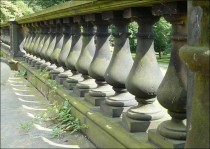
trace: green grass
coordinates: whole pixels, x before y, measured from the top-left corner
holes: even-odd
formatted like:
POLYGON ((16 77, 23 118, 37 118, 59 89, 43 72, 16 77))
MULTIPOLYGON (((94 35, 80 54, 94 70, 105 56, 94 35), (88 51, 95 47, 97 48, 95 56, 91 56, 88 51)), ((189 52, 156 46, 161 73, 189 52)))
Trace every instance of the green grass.
MULTIPOLYGON (((156 52, 156 56, 158 63, 167 64, 169 64, 170 58, 170 54, 164 55, 162 53, 162 55, 161 59, 160 59, 158 54, 156 52)), ((136 53, 131 53, 132 55, 133 60, 134 59, 136 55, 136 53)))

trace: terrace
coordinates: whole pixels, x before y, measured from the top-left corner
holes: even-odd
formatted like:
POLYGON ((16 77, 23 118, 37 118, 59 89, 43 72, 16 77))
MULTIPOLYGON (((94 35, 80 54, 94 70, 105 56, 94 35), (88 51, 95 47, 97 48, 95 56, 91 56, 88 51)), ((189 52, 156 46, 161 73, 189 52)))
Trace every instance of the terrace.
POLYGON ((86 1, 77 1, 73 0, 30 15, 6 22, 1 25, 1 50, 5 58, 13 63, 13 69, 24 72, 24 76, 50 103, 61 105, 67 100, 71 105, 71 113, 79 119, 81 124, 88 126, 80 130, 99 148, 209 148, 209 22, 209 1, 161 0, 107 1, 96 0, 86 1), (154 23, 158 21, 161 16, 173 25, 171 39, 172 43, 170 61, 168 67, 163 67, 158 64, 154 49, 154 33, 152 29, 154 23), (128 24, 134 21, 138 22, 137 45, 134 61, 130 50, 128 24), (113 52, 110 44, 109 35, 113 35, 114 41, 113 52), (110 26, 114 26, 115 30, 111 33, 110 26))

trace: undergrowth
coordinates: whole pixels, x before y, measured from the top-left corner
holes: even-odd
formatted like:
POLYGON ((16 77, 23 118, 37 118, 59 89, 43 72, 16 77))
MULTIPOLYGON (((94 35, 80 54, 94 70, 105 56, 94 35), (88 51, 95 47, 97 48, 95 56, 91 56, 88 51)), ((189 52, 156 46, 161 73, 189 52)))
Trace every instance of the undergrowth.
POLYGON ((25 77, 27 75, 27 71, 25 70, 19 70, 15 75, 15 77, 25 77))
POLYGON ((46 67, 45 69, 41 70, 41 68, 39 71, 39 75, 43 77, 45 79, 50 79, 50 73, 47 69, 46 67))
POLYGON ((34 120, 30 122, 28 122, 20 123, 19 128, 27 132, 32 129, 33 125, 34 124, 41 123, 45 121, 50 121, 52 122, 54 126, 52 127, 51 138, 59 138, 63 136, 65 132, 70 132, 70 134, 74 134, 72 133, 79 131, 83 128, 87 128, 87 125, 83 124, 83 125, 80 124, 80 120, 71 114, 71 106, 67 99, 66 101, 64 101, 62 105, 58 105, 55 103, 50 106, 46 111, 42 113, 38 116, 36 116, 34 120))
POLYGON ((80 124, 80 120, 71 114, 71 107, 70 103, 66 100, 67 101, 64 101, 62 105, 59 106, 55 104, 53 105, 44 112, 41 116, 42 119, 47 120, 51 120, 56 125, 53 127, 52 134, 52 138, 59 137, 61 137, 65 132, 69 131, 71 134, 82 129, 83 128, 87 128, 87 126, 83 124, 83 125, 80 124))
POLYGON ((51 87, 51 91, 50 89, 49 94, 55 92, 58 88, 57 84, 55 80, 48 79, 46 82, 46 84, 47 84, 51 87))

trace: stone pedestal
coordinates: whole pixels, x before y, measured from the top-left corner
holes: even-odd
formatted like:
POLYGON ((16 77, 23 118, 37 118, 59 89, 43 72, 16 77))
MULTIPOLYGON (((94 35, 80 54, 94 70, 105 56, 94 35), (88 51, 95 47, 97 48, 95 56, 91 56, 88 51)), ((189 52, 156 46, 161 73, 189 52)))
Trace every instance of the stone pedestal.
POLYGON ((107 98, 104 103, 101 104, 101 110, 108 114, 112 117, 119 117, 121 112, 128 107, 136 104, 136 102, 133 95, 130 94, 125 87, 125 82, 127 78, 128 74, 131 69, 133 62, 132 56, 130 50, 129 40, 128 25, 130 21, 129 19, 123 18, 123 11, 111 11, 103 13, 102 12, 103 18, 104 20, 108 20, 115 25, 115 31, 116 32, 112 33, 114 37, 114 51, 110 62, 104 76, 106 82, 113 87, 115 93, 114 95, 107 98))
POLYGON ((90 78, 86 79, 83 81, 77 83, 75 87, 74 85, 73 92, 80 97, 84 97, 86 93, 87 93, 92 89, 97 87, 97 84, 96 84, 94 79, 90 78))
POLYGON ((108 116, 110 117, 114 117, 112 118, 116 117, 120 117, 122 113, 126 112, 129 108, 130 107, 125 107, 121 106, 117 107, 118 106, 111 106, 106 104, 105 101, 102 101, 100 105, 100 108, 102 112, 103 113, 108 116))
POLYGON ((209 34, 210 24, 210 20, 209 16, 210 12, 210 1, 202 1, 197 0, 193 1, 188 1, 188 45, 183 46, 180 50, 179 54, 184 63, 188 66, 189 69, 194 75, 192 82, 187 83, 191 85, 188 89, 188 95, 192 95, 187 97, 189 102, 191 102, 191 109, 187 109, 188 121, 188 129, 186 141, 185 148, 210 148, 210 110, 210 66, 210 38, 209 34))
POLYGON ((172 147, 176 148, 178 146, 184 147, 184 142, 186 139, 186 110, 187 88, 187 74, 188 70, 185 64, 181 60, 179 55, 179 51, 181 47, 187 43, 187 18, 186 14, 187 10, 187 6, 186 2, 175 2, 168 5, 158 5, 154 7, 153 12, 156 15, 160 14, 164 15, 165 19, 172 24, 172 45, 170 61, 167 71, 157 91, 157 98, 159 102, 164 108, 168 109, 168 112, 171 117, 171 120, 165 121, 160 124, 157 128, 156 134, 154 131, 149 132, 149 140, 155 144, 163 145, 163 140, 165 143, 164 147, 172 147), (175 13, 167 12, 168 8, 171 8, 175 13), (158 137, 163 139, 155 139, 158 137), (156 137, 153 135, 158 134, 156 137), (165 145, 168 144, 168 146, 165 145))
POLYGON ((90 94, 86 94, 85 96, 85 100, 89 102, 93 105, 96 106, 100 106, 101 102, 105 100, 106 98, 107 100, 107 97, 103 97, 91 96, 90 94))
POLYGON ((60 75, 57 75, 55 81, 56 79, 57 84, 62 85, 67 78, 62 78, 58 76, 60 75))
POLYGON ((132 118, 130 118, 125 114, 127 113, 123 113, 122 116, 122 121, 125 127, 131 132, 147 132, 149 128, 150 129, 154 129, 158 127, 157 126, 163 121, 161 120, 145 121, 140 120, 136 120, 132 118))
POLYGON ((154 144, 162 147, 163 148, 172 148, 176 149, 180 148, 184 148, 185 142, 185 140, 176 140, 167 138, 161 135, 156 131, 158 130, 152 129, 147 132, 149 132, 148 135, 149 141, 153 142, 154 144))
POLYGON ((71 77, 65 80, 63 84, 64 86, 65 87, 70 90, 73 90, 73 87, 79 82, 84 80, 84 76, 83 78, 82 74, 76 74, 71 77))
POLYGON ((91 89, 89 92, 89 94, 85 95, 85 100, 91 103, 92 105, 96 106, 100 106, 100 102, 105 101, 103 100, 108 99, 106 98, 112 96, 116 93, 115 92, 112 88, 112 86, 111 86, 106 83, 104 84, 102 84, 98 87, 94 89, 91 89))

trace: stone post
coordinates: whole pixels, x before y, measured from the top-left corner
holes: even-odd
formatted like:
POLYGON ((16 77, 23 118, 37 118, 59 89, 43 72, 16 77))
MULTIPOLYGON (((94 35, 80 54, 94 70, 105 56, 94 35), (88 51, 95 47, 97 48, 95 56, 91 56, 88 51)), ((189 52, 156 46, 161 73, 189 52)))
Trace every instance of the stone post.
POLYGON ((153 7, 153 13, 156 15, 163 15, 167 21, 169 21, 172 25, 172 38, 171 36, 172 43, 171 56, 169 65, 166 73, 163 80, 160 85, 157 92, 157 98, 160 104, 167 109, 170 116, 171 116, 171 120, 165 121, 160 124, 156 130, 149 130, 149 140, 158 145, 162 147, 171 148, 178 148, 183 147, 186 139, 186 111, 187 89, 187 72, 188 70, 186 66, 181 60, 179 56, 179 49, 187 43, 187 16, 186 12, 187 10, 187 6, 186 2, 177 2, 175 3, 171 3, 164 5, 158 5, 153 7))
POLYGON ((127 110, 129 108, 128 107, 136 105, 137 103, 135 100, 133 95, 129 93, 125 87, 125 82, 133 64, 133 60, 132 57, 130 50, 129 41, 128 25, 130 21, 129 19, 123 18, 123 11, 112 11, 108 12, 105 12, 102 14, 104 19, 109 20, 112 22, 115 27, 115 32, 113 33, 114 39, 114 50, 111 61, 105 73, 105 80, 106 80, 108 84, 112 86, 116 94, 104 100, 106 101, 101 102, 100 109, 105 112, 108 116, 115 117, 120 117, 123 111, 127 110))
POLYGON ((77 71, 81 73, 84 78, 84 80, 80 82, 77 83, 75 87, 73 87, 73 92, 77 95, 81 97, 84 97, 85 93, 86 93, 90 90, 88 89, 96 88, 97 86, 94 79, 89 76, 88 72, 89 68, 94 56, 96 48, 94 41, 95 28, 94 26, 95 18, 88 15, 85 15, 85 22, 81 25, 83 26, 83 30, 82 35, 83 35, 82 44, 82 50, 80 55, 76 64, 76 67, 77 71))
POLYGON ((161 71, 157 62, 155 53, 154 48, 154 34, 152 28, 154 23, 159 20, 159 17, 152 15, 151 8, 131 8, 125 11, 125 18, 133 18, 138 24, 137 43, 136 56, 133 65, 126 81, 126 87, 129 92, 134 95, 137 102, 138 102, 138 106, 132 107, 125 113, 124 113, 122 118, 123 122, 128 129, 132 132, 145 132, 149 129, 154 128, 161 122, 160 119, 164 116, 162 110, 153 103, 156 99, 157 90, 163 78, 161 71))
POLYGON ((35 33, 36 35, 34 41, 35 41, 33 47, 31 48, 31 52, 33 56, 28 59, 28 64, 31 65, 32 60, 36 59, 37 57, 36 56, 36 52, 40 41, 41 35, 40 28, 41 30, 40 25, 40 23, 39 22, 35 22, 34 25, 35 29, 35 33))
POLYGON ((21 28, 22 27, 18 24, 17 23, 16 21, 12 20, 10 22, 9 20, 10 28, 10 42, 9 40, 10 44, 11 54, 13 55, 10 55, 14 58, 18 57, 22 57, 24 54, 21 50, 20 52, 19 46, 21 42, 23 39, 23 35, 22 35, 20 30, 21 28))
POLYGON ((31 41, 32 33, 31 34, 31 29, 30 29, 28 24, 23 24, 23 26, 27 28, 28 32, 27 33, 27 39, 25 43, 24 44, 23 48, 25 51, 25 55, 23 57, 23 61, 25 61, 26 62, 29 55, 28 50, 28 46, 31 41))
POLYGON ((73 89, 73 85, 74 87, 78 81, 80 81, 84 80, 81 73, 79 73, 76 69, 76 64, 80 55, 80 54, 82 50, 82 44, 81 27, 81 23, 82 25, 84 21, 83 16, 77 16, 73 17, 73 22, 74 22, 72 26, 72 40, 71 49, 66 61, 65 62, 66 65, 68 69, 70 69, 72 73, 73 74, 66 77, 68 77, 63 83, 64 87, 71 90, 73 89))
POLYGON ((54 64, 53 63, 51 55, 56 48, 57 43, 59 42, 60 38, 61 37, 59 32, 57 32, 57 24, 59 27, 60 22, 59 19, 53 19, 55 20, 50 20, 49 23, 51 28, 50 29, 50 40, 49 45, 48 45, 46 50, 43 55, 44 55, 44 58, 46 62, 45 62, 40 65, 40 69, 42 70, 46 69, 47 70, 53 70, 51 69, 58 67, 54 64))
POLYGON ((188 68, 192 71, 194 75, 194 79, 190 84, 192 85, 191 90, 187 90, 191 96, 189 96, 188 103, 191 103, 191 109, 187 109, 189 121, 188 119, 188 128, 187 137, 186 141, 185 148, 210 148, 209 131, 209 118, 210 120, 209 113, 209 93, 210 87, 209 89, 210 67, 210 51, 209 44, 210 37, 209 39, 210 20, 209 16, 210 12, 210 1, 202 1, 196 0, 194 1, 188 1, 188 45, 184 46, 180 49, 180 55, 182 60, 187 64, 188 68))
POLYGON ((68 56, 71 49, 72 37, 71 32, 72 22, 72 18, 64 18, 63 21, 62 29, 63 39, 63 43, 62 48, 57 58, 58 65, 61 66, 51 71, 52 79, 56 79, 59 84, 61 80, 63 80, 64 79, 60 79, 58 78, 59 79, 56 78, 61 72, 64 76, 66 73, 67 77, 68 75, 72 75, 72 72, 66 68, 65 62, 68 56))
POLYGON ((35 54, 36 54, 37 58, 32 60, 31 65, 33 67, 35 67, 36 62, 43 60, 41 58, 41 54, 40 56, 41 52, 41 51, 44 46, 44 44, 47 38, 48 28, 45 23, 45 21, 41 21, 43 22, 40 22, 40 26, 41 34, 40 41, 35 54))
POLYGON ((94 78, 97 85, 97 88, 93 89, 90 90, 88 94, 85 95, 85 100, 89 101, 91 103, 96 106, 99 106, 101 101, 102 101, 107 98, 107 96, 115 95, 114 94, 115 92, 113 91, 112 86, 108 85, 104 77, 105 72, 111 60, 112 54, 110 50, 110 43, 109 39, 110 35, 109 26, 109 22, 105 20, 102 19, 102 15, 100 14, 90 14, 90 17, 94 17, 95 19, 94 25, 95 24, 97 28, 97 30, 95 35, 96 39, 96 51, 93 60, 90 65, 88 72, 91 77, 94 78))

